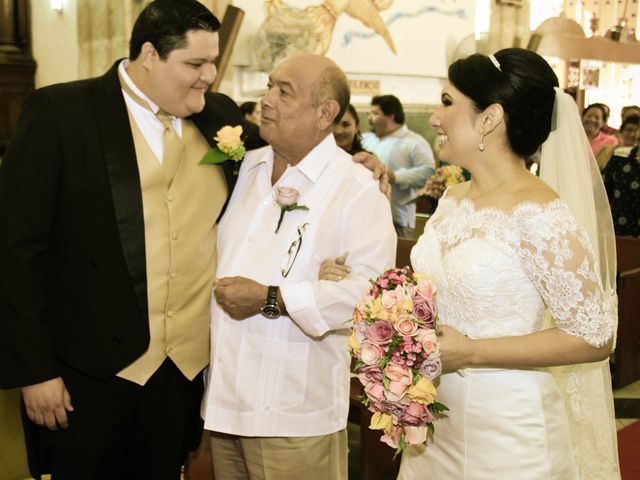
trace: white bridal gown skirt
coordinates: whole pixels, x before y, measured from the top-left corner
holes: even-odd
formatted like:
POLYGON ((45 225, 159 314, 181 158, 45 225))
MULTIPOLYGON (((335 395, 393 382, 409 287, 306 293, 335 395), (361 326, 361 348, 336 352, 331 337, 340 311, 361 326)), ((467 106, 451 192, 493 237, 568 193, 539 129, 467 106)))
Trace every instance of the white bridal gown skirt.
POLYGON ((552 375, 541 370, 466 369, 459 373, 446 374, 440 377, 437 400, 450 408, 443 418, 435 421, 435 438, 430 446, 411 446, 403 453, 399 480, 552 480, 574 480, 579 478, 572 453, 569 429, 563 402, 552 375))

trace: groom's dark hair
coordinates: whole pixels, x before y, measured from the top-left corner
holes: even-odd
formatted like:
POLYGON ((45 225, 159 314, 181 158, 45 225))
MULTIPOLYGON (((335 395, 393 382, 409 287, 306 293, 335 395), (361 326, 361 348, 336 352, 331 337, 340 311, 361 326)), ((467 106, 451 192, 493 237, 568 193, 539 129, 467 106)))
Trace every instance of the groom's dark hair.
POLYGON ((165 60, 172 50, 186 46, 187 42, 186 35, 188 31, 201 30, 212 32, 218 31, 220 27, 220 21, 206 7, 196 0, 155 0, 145 7, 138 17, 133 27, 130 43, 129 59, 134 60, 139 56, 142 46, 146 41, 151 42, 162 60, 165 60))

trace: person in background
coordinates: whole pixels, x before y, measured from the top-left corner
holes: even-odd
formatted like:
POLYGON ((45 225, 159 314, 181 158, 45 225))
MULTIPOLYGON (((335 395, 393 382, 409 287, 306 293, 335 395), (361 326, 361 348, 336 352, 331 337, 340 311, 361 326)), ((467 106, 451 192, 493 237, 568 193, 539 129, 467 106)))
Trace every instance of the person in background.
POLYGON ((584 130, 589 140, 594 155, 597 156, 601 149, 607 145, 617 145, 618 139, 613 135, 605 133, 602 129, 606 123, 608 118, 608 108, 604 105, 600 103, 594 103, 585 108, 582 114, 582 122, 584 130))
POLYGON ((261 118, 261 107, 259 103, 254 101, 250 101, 240 104, 240 110, 246 120, 256 125, 260 126, 261 118))
POLYGON ((340 147, 348 153, 354 155, 365 150, 362 144, 362 138, 359 126, 359 119, 355 107, 350 103, 346 111, 338 123, 334 127, 333 131, 336 143, 340 147))
POLYGON ((621 128, 621 133, 625 146, 615 149, 612 155, 603 168, 602 175, 611 207, 616 235, 640 237, 640 155, 639 151, 640 125, 640 117, 631 115, 627 117, 621 128))
POLYGON ((629 115, 624 118, 619 131, 618 136, 620 143, 616 145, 607 145, 601 149, 597 156, 597 163, 602 172, 608 163, 613 156, 618 156, 627 157, 632 149, 637 146, 640 139, 640 116, 634 115, 629 115))
POLYGON ((293 480, 309 478, 347 480, 347 450, 346 427, 349 403, 348 319, 355 304, 366 291, 369 280, 394 264, 396 241, 389 204, 368 171, 352 162, 351 156, 337 146, 332 133, 335 122, 342 118, 350 99, 346 75, 327 57, 306 54, 284 60, 270 75, 268 89, 262 101, 262 121, 260 133, 270 146, 248 153, 241 167, 238 183, 218 231, 218 273, 211 309, 211 359, 203 407, 206 430, 210 429, 215 479, 262 479, 293 480), (321 261, 347 254, 352 268, 348 278, 336 283, 317 279, 321 261))
POLYGON ((636 105, 627 105, 629 106, 624 106, 621 110, 621 122, 625 122, 624 121, 627 117, 632 115, 636 116, 640 116, 640 107, 636 105))
POLYGON ((410 130, 405 123, 405 116, 402 104, 398 98, 392 95, 380 95, 372 98, 369 121, 372 131, 363 135, 363 147, 381 159, 386 167, 392 188, 391 201, 394 223, 399 237, 413 238, 415 225, 416 205, 410 201, 415 198, 417 189, 422 188, 426 181, 435 171, 435 159, 430 145, 422 136, 410 130))

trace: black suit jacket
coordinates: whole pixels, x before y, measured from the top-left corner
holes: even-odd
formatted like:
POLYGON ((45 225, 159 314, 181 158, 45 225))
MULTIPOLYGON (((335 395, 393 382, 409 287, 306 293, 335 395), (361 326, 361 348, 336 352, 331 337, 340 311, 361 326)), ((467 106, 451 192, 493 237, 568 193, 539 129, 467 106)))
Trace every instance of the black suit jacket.
MULTIPOLYGON (((17 128, 0 168, 0 387, 7 388, 34 384, 58 376, 55 358, 99 379, 111 377, 146 351, 149 342, 144 227, 141 189, 132 135, 125 103, 118 80, 117 63, 102 77, 52 86, 36 90, 25 102, 17 128)), ((247 125, 235 103, 223 94, 209 93, 204 111, 191 118, 211 144, 217 130, 223 126, 241 124, 251 133, 245 142, 249 148, 263 144, 254 128, 247 125)), ((231 191, 235 183, 234 166, 227 162, 223 167, 231 191)))

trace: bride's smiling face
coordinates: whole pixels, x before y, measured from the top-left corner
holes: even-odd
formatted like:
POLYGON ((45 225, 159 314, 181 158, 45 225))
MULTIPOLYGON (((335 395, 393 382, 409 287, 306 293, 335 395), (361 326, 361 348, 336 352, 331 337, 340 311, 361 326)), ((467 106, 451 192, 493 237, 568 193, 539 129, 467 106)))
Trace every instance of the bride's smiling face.
POLYGON ((478 151, 478 145, 480 141, 480 132, 476 125, 478 115, 473 106, 471 100, 454 87, 451 83, 447 82, 443 88, 441 98, 441 105, 431 116, 430 123, 437 135, 436 140, 439 150, 439 156, 440 160, 457 165, 464 164, 470 154, 478 151))

